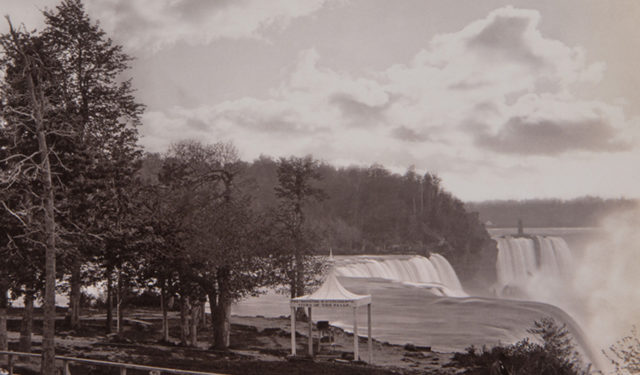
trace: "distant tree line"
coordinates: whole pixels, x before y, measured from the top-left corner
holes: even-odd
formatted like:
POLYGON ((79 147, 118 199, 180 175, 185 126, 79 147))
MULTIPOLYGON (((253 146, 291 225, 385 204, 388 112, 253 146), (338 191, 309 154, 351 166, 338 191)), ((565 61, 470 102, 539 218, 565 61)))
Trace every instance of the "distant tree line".
POLYGON ((516 227, 519 219, 525 227, 596 227, 604 217, 613 213, 636 207, 638 203, 636 200, 622 198, 608 199, 588 196, 569 200, 551 199, 513 200, 477 202, 469 202, 464 205, 470 212, 478 212, 480 219, 489 226, 500 227, 516 227))
MULTIPOLYGON (((418 254, 427 255, 431 252, 437 252, 447 257, 461 277, 467 280, 478 277, 492 277, 495 272, 496 247, 476 214, 468 212, 461 201, 442 188, 440 178, 432 173, 419 174, 411 167, 403 174, 393 173, 381 165, 375 164, 368 167, 335 167, 322 162, 317 167, 318 187, 324 196, 309 202, 308 223, 317 237, 313 248, 319 255, 327 255, 331 251, 335 254, 418 254)), ((264 155, 246 165, 246 181, 256 209, 263 210, 276 204, 277 196, 274 188, 278 183, 277 167, 279 162, 264 155)))

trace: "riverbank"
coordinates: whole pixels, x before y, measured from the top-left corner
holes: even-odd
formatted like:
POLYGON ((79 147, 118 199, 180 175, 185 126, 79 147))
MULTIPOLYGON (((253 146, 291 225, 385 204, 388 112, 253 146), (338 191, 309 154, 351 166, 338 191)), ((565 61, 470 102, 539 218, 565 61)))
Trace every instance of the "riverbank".
MULTIPOLYGON (((104 335, 104 315, 96 314, 83 316, 81 329, 76 332, 65 330, 63 324, 58 324, 56 342, 58 355, 69 356, 181 369, 243 375, 260 374, 373 374, 377 375, 398 374, 452 374, 462 370, 447 366, 452 357, 452 353, 438 353, 422 347, 392 345, 374 340, 373 347, 374 365, 353 361, 353 336, 337 327, 330 327, 334 339, 332 344, 323 342, 315 359, 303 358, 290 359, 290 321, 286 317, 274 318, 233 316, 231 320, 231 346, 229 351, 222 352, 209 350, 211 335, 207 329, 200 329, 197 347, 180 346, 175 338, 179 337, 179 316, 175 313, 170 314, 170 334, 173 339, 169 343, 161 341, 161 318, 158 311, 148 310, 137 310, 129 314, 121 335, 104 335)), ((18 350, 20 324, 18 315, 11 314, 8 321, 10 350, 18 350)), ((307 324, 300 324, 297 328, 298 353, 307 353, 307 324)), ((99 375, 111 373, 105 368, 81 368, 72 366, 72 373, 99 375)), ((38 367, 37 360, 19 363, 20 374, 36 374, 38 367)), ((40 324, 36 316, 32 352, 40 351, 41 335, 40 324)), ((361 359, 368 358, 366 339, 360 338, 361 359)))

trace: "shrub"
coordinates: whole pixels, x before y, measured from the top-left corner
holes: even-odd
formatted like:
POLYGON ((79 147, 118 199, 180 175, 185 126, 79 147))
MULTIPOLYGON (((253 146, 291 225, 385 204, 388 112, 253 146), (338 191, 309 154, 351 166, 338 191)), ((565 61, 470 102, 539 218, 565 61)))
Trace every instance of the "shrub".
POLYGON ((502 364, 510 374, 529 375, 574 375, 590 374, 590 366, 584 367, 579 355, 575 350, 571 337, 565 325, 558 326, 552 318, 545 318, 539 321, 534 322, 534 326, 527 331, 540 338, 541 343, 532 342, 528 337, 514 344, 506 346, 496 346, 489 349, 483 347, 480 351, 474 346, 467 348, 466 353, 455 353, 452 364, 457 367, 465 367, 470 369, 469 373, 480 375, 489 375, 492 367, 496 367, 497 364, 502 364))
POLYGON ((638 333, 637 327, 633 326, 630 334, 617 341, 614 345, 610 346, 609 352, 604 352, 605 356, 609 359, 614 367, 617 374, 640 374, 640 337, 638 333))

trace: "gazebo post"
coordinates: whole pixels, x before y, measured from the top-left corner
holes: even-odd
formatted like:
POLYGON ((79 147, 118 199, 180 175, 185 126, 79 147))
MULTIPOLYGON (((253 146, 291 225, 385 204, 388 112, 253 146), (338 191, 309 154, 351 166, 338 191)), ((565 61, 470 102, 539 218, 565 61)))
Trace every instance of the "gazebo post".
POLYGON ((308 320, 309 318, 308 327, 309 333, 308 337, 309 337, 308 345, 308 349, 310 357, 313 357, 313 330, 312 313, 312 309, 310 305, 308 308, 308 320))
POLYGON ((373 359, 372 352, 372 322, 371 303, 370 303, 368 304, 367 305, 368 327, 368 351, 369 363, 372 364, 372 357, 373 359))
POLYGON ((292 304, 291 309, 291 352, 292 356, 296 356, 296 321, 295 312, 295 308, 292 304))
POLYGON ((357 313, 357 304, 353 309, 354 327, 353 331, 354 339, 354 361, 358 361, 359 359, 358 338, 358 334, 357 313))

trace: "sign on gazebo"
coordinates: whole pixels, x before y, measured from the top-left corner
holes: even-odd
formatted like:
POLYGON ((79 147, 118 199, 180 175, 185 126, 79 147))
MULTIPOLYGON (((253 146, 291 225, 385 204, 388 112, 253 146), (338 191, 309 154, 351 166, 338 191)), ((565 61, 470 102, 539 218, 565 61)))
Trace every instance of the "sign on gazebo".
POLYGON ((355 294, 345 289, 340 283, 332 271, 320 288, 311 294, 291 299, 290 301, 291 311, 291 345, 292 355, 296 355, 296 339, 295 334, 296 330, 295 309, 300 307, 304 307, 308 308, 309 327, 309 355, 313 356, 312 321, 312 308, 316 307, 333 308, 353 308, 354 326, 354 360, 359 360, 358 341, 357 307, 366 305, 368 314, 368 342, 369 362, 372 362, 371 310, 371 295, 361 295, 355 294))

